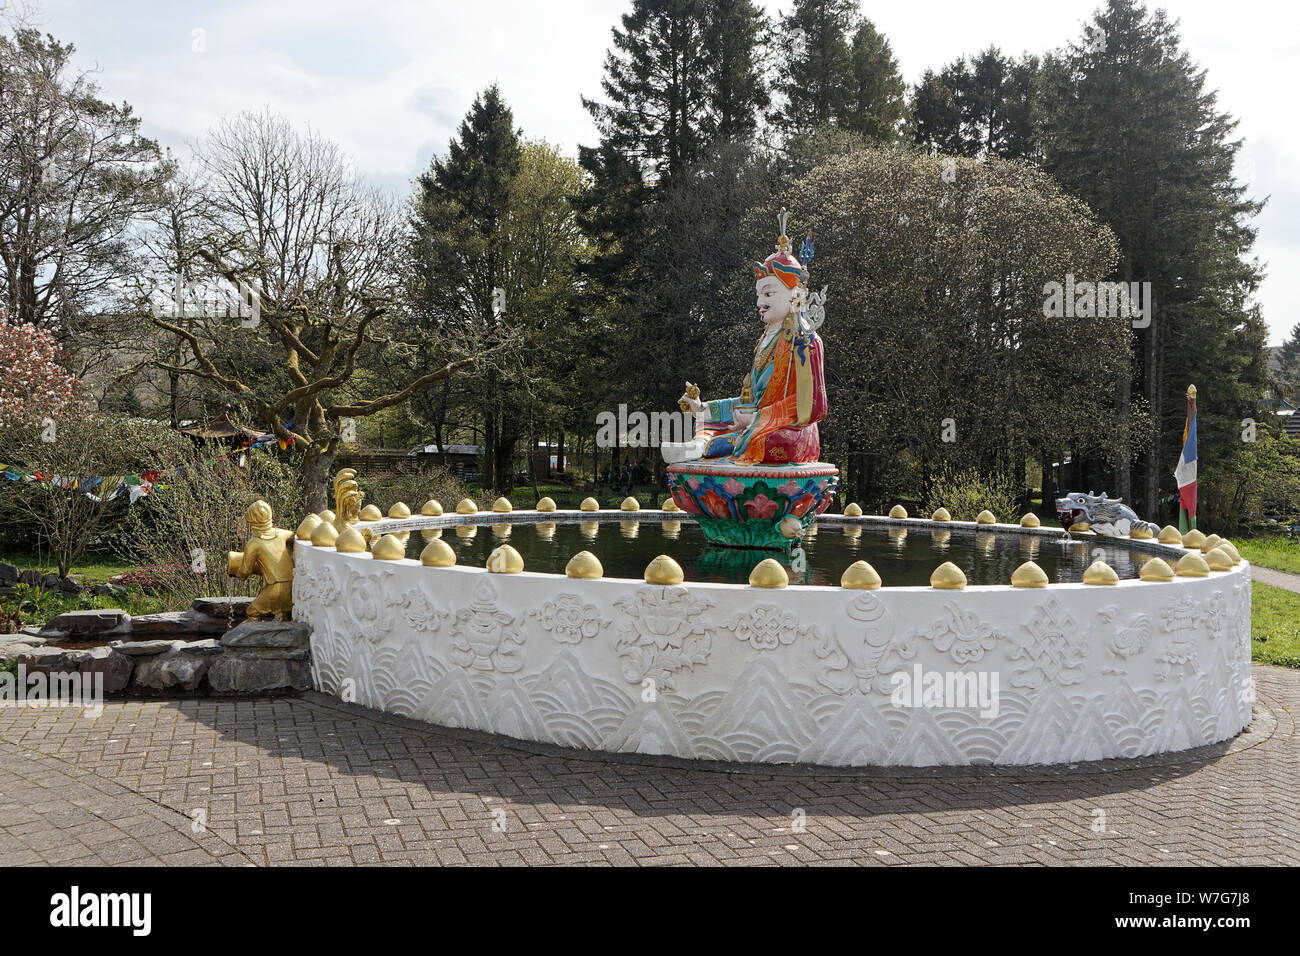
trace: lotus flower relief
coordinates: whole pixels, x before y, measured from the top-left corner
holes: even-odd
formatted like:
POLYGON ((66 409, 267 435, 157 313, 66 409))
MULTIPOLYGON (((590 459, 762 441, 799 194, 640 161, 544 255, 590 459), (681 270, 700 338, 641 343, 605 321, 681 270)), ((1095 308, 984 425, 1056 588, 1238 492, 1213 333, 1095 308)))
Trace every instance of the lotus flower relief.
POLYGON ((798 482, 794 479, 790 479, 776 489, 778 492, 788 497, 792 497, 800 493, 802 489, 798 482))
POLYGON ((730 496, 735 497, 742 493, 745 489, 745 485, 733 477, 729 477, 722 485, 723 490, 730 496))
POLYGON ((731 517, 731 512, 727 501, 711 488, 702 497, 702 503, 707 512, 718 518, 725 519, 731 517))
POLYGON ((775 515, 778 507, 777 503, 764 494, 760 494, 743 504, 751 520, 771 520, 775 515))
POLYGON ((689 513, 698 515, 702 513, 700 507, 692 496, 678 489, 674 491, 673 498, 682 509, 689 513))
POLYGON ((804 494, 802 497, 792 503, 790 509, 790 513, 797 517, 803 517, 815 503, 816 499, 810 494, 804 494))

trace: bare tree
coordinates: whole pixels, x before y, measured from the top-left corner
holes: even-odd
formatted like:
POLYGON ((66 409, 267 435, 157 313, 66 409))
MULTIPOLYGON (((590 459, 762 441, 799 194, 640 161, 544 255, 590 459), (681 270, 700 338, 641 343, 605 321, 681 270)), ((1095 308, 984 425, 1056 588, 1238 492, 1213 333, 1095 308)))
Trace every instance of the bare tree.
POLYGON ((177 376, 194 376, 244 402, 279 439, 294 441, 303 453, 304 506, 313 512, 325 506, 327 478, 342 441, 349 440, 349 422, 404 402, 415 392, 479 360, 470 342, 457 347, 423 340, 403 321, 395 300, 402 239, 400 210, 392 200, 360 181, 337 146, 312 133, 299 133, 281 115, 244 113, 213 130, 199 152, 202 193, 218 231, 196 253, 216 276, 254 290, 258 314, 234 317, 200 309, 183 317, 153 313, 150 321, 186 344, 186 361, 159 359, 155 365, 177 376), (378 381, 364 373, 365 355, 388 349, 430 349, 436 344, 448 357, 434 368, 403 383, 378 381))

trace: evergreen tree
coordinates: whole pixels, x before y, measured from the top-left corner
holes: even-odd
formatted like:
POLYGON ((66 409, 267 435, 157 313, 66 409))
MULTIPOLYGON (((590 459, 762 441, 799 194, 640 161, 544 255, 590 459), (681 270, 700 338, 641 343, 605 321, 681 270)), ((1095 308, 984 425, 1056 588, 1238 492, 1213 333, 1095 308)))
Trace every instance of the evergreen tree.
MULTIPOLYGON (((494 84, 476 98, 444 157, 434 159, 429 171, 419 177, 412 219, 412 250, 413 298, 424 321, 450 331, 474 330, 490 349, 512 334, 507 324, 508 302, 502 303, 496 290, 508 288, 505 236, 513 183, 521 164, 520 134, 514 125, 513 115, 494 84)), ((486 488, 510 489, 514 448, 519 436, 517 420, 503 408, 504 381, 496 366, 486 369, 476 388, 484 438, 483 482, 486 488)))
POLYGON ((852 78, 845 107, 840 119, 840 126, 877 142, 890 142, 896 137, 904 115, 904 84, 888 41, 870 21, 863 21, 854 34, 851 48, 852 60, 852 78))
POLYGON ((1007 57, 995 47, 990 47, 972 59, 959 58, 937 74, 928 70, 913 90, 912 140, 932 152, 973 157, 992 155, 1011 159, 1036 157, 1036 125, 1039 109, 1040 63, 1037 57, 1025 54, 1018 61, 1007 57))
POLYGON ((770 94, 762 63, 767 45, 765 37, 769 24, 762 12, 751 0, 708 0, 704 4, 704 45, 708 53, 706 86, 711 116, 706 129, 716 138, 729 142, 739 142, 750 138, 756 129, 759 118, 770 103, 770 94))
MULTIPOLYGON (((1249 256, 1255 233, 1248 221, 1260 208, 1233 179, 1233 161, 1241 142, 1231 138, 1237 122, 1217 108, 1215 93, 1205 89, 1205 74, 1181 48, 1177 29, 1161 9, 1150 14, 1137 0, 1109 0, 1054 72, 1049 116, 1044 135, 1045 166, 1115 231, 1121 251, 1112 279, 1151 283, 1156 309, 1149 325, 1136 324, 1137 362, 1135 377, 1116 382, 1115 401, 1121 428, 1133 398, 1148 406, 1156 424, 1139 475, 1139 511, 1154 514, 1159 492, 1173 489, 1171 471, 1180 451, 1187 385, 1198 385, 1201 476, 1207 475, 1242 451, 1240 419, 1251 416, 1266 376, 1263 324, 1251 299, 1261 275, 1249 256)), ((1114 464, 1120 493, 1128 491, 1130 463, 1123 457, 1114 464)))
POLYGON ((622 29, 613 30, 613 49, 607 54, 602 88, 607 102, 582 100, 598 126, 603 143, 639 164, 645 174, 661 182, 669 182, 684 174, 688 166, 703 152, 714 124, 709 102, 708 50, 705 44, 704 3, 699 0, 633 0, 633 11, 621 17, 622 29))
POLYGON ((784 57, 780 77, 774 86, 784 99, 771 117, 773 122, 787 133, 804 133, 842 119, 850 110, 854 80, 854 52, 850 42, 860 22, 857 0, 796 0, 790 12, 782 17, 780 24, 781 46, 784 57))

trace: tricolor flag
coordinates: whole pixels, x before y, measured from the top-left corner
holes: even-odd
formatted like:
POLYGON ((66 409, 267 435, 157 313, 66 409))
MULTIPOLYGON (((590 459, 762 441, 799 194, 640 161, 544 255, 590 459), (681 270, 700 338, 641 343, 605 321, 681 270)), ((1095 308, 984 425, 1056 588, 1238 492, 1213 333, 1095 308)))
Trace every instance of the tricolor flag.
POLYGON ((1185 424, 1182 449, 1178 463, 1174 473, 1179 490, 1180 506, 1180 528, 1185 532, 1196 526, 1197 483, 1196 386, 1190 386, 1187 393, 1187 416, 1185 424))

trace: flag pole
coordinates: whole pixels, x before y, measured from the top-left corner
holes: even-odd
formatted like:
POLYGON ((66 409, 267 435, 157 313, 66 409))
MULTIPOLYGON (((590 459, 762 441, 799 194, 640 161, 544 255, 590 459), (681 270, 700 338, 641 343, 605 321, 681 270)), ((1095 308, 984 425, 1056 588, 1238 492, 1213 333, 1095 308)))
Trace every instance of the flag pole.
POLYGON ((1196 528, 1197 492, 1197 468, 1198 462, 1197 443, 1197 406, 1196 401, 1197 391, 1195 385, 1189 385, 1186 395, 1187 405, 1182 451, 1175 473, 1179 488, 1179 531, 1184 534, 1196 528))

